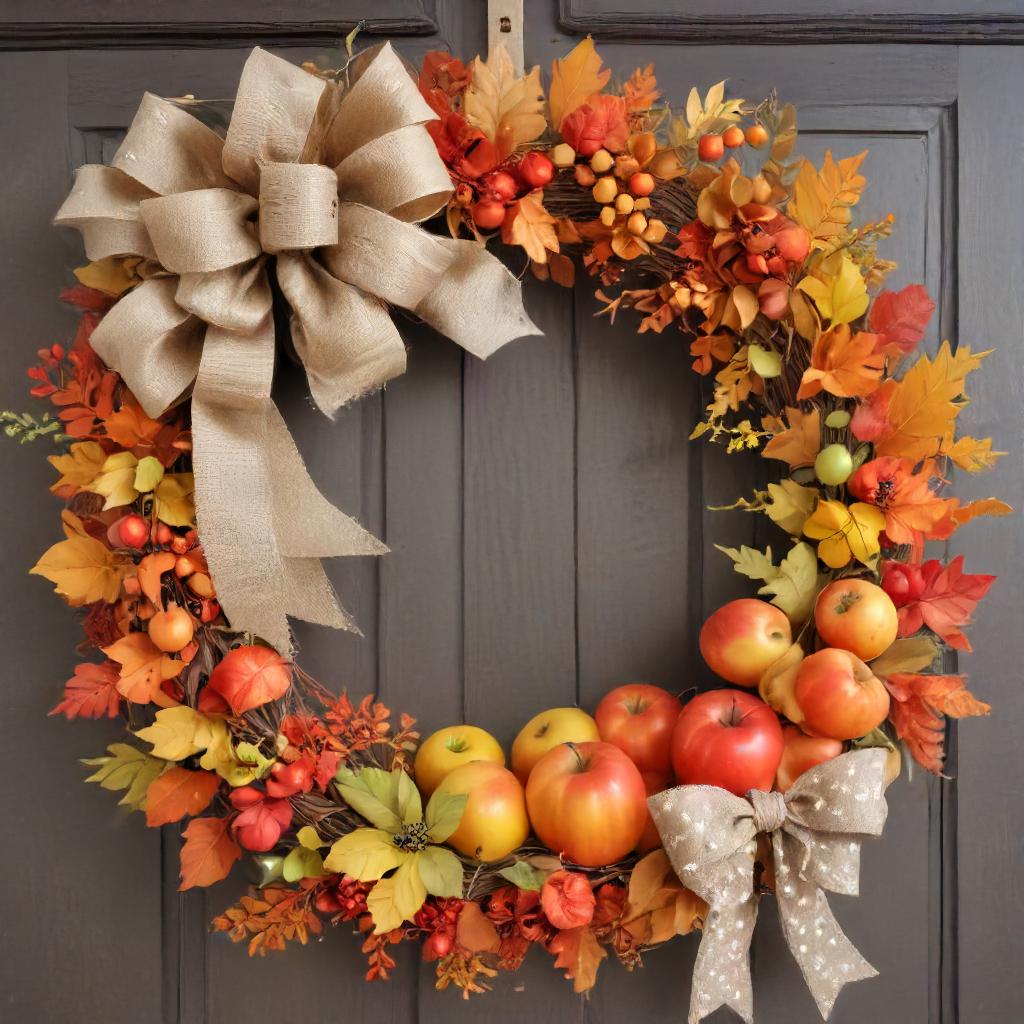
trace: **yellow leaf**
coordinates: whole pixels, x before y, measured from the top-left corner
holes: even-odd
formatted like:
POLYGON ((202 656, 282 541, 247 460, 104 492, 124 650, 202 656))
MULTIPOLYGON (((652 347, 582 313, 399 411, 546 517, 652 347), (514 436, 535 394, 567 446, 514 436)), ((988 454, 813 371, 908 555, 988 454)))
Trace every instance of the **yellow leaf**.
POLYGON ((872 505, 858 502, 847 508, 842 502, 834 500, 822 500, 804 525, 804 535, 819 541, 818 556, 828 566, 835 569, 845 567, 853 558, 864 564, 871 564, 880 549, 878 536, 885 526, 885 513, 872 505))
POLYGON ((793 468, 812 464, 821 448, 820 411, 816 408, 806 413, 797 408, 787 407, 785 411, 786 429, 776 431, 763 450, 763 457, 785 461, 793 468))
POLYGON ((95 758, 83 759, 82 763, 99 769, 84 781, 96 782, 103 788, 110 791, 126 790, 119 804, 141 811, 146 809, 146 797, 150 784, 168 767, 165 762, 125 743, 115 743, 107 747, 107 755, 95 758))
POLYGON ((164 477, 165 471, 163 464, 153 456, 145 456, 137 462, 133 484, 135 490, 140 493, 150 493, 164 477))
POLYGON ((865 282, 858 268, 845 251, 829 257, 814 271, 815 276, 804 277, 796 287, 811 297, 822 317, 834 324, 849 323, 861 316, 866 311, 869 301, 865 282))
POLYGON ((521 246, 532 260, 542 264, 547 262, 548 251, 559 253, 559 244, 555 228, 556 219, 547 212, 543 205, 543 192, 534 191, 521 198, 511 209, 511 219, 506 221, 507 227, 503 226, 503 240, 511 244, 521 246))
POLYGON ((74 269, 75 277, 84 285, 115 297, 119 297, 130 288, 135 286, 141 279, 136 269, 141 261, 138 257, 130 258, 110 256, 74 269))
POLYGON ((794 625, 801 625, 810 618, 818 594, 825 582, 825 578, 819 575, 817 557, 813 548, 804 542, 796 543, 770 578, 766 579, 763 586, 757 591, 759 595, 773 595, 770 602, 782 610, 794 625))
POLYGON ((812 244, 818 248, 831 249, 834 242, 847 233, 852 217, 851 208, 857 203, 867 180, 857 172, 867 154, 866 150, 858 155, 835 162, 830 151, 827 151, 821 170, 817 171, 808 160, 802 162, 794 185, 793 198, 787 209, 788 215, 807 230, 812 237, 812 244))
POLYGON ((389 871, 403 864, 411 855, 395 845, 392 834, 382 829, 370 828, 358 828, 336 841, 324 861, 324 865, 329 871, 341 874, 348 874, 360 881, 376 881, 389 871))
POLYGON ((73 607, 100 601, 111 604, 117 601, 122 580, 129 567, 128 563, 114 554, 104 543, 87 535, 79 519, 67 510, 62 515, 68 540, 52 545, 29 572, 42 576, 54 583, 56 591, 73 607))
POLYGON ((885 433, 875 441, 875 456, 890 455, 907 458, 917 462, 937 454, 941 444, 952 432, 954 422, 961 408, 965 377, 980 366, 991 350, 974 354, 966 345, 953 350, 945 340, 933 360, 923 353, 901 378, 892 385, 892 394, 888 405, 885 433))
POLYGON ((61 475, 60 479, 50 487, 52 492, 66 499, 73 496, 82 490, 86 490, 99 473, 107 455, 100 445, 92 440, 71 444, 69 454, 48 456, 48 461, 61 475))
POLYGON ((153 492, 156 500, 156 512, 158 519, 170 526, 185 527, 195 527, 195 511, 193 499, 194 478, 192 473, 166 474, 156 486, 153 492))
POLYGON ((131 452, 123 451, 106 457, 99 473, 88 489, 105 497, 104 510, 132 504, 138 495, 134 485, 137 462, 136 458, 131 452))
POLYGON ((120 676, 117 686, 118 692, 131 702, 144 704, 152 702, 166 708, 177 704, 163 690, 161 685, 163 681, 176 677, 184 669, 184 662, 170 658, 167 654, 160 650, 144 632, 132 632, 109 646, 101 648, 105 654, 120 665, 120 676))
POLYGON ((549 104, 552 127, 558 132, 565 117, 595 94, 601 91, 611 76, 610 68, 602 70, 602 62, 596 51, 592 38, 588 36, 575 47, 566 57, 553 61, 551 85, 549 91, 549 104))
POLYGON ((947 456, 958 466, 970 472, 977 472, 994 468, 996 461, 1008 453, 1000 451, 992 451, 992 438, 979 439, 967 436, 955 440, 951 434, 940 446, 939 454, 947 456))
POLYGON ((546 120, 543 113, 543 92, 540 81, 540 69, 537 65, 524 77, 516 77, 512 62, 504 46, 499 46, 491 51, 487 62, 477 57, 472 65, 472 78, 464 97, 464 108, 467 119, 497 145, 502 158, 507 157, 520 146, 533 141, 543 134, 546 127, 546 120))
POLYGON ((193 708, 183 705, 160 710, 156 713, 154 723, 147 727, 136 731, 135 735, 152 745, 151 754, 170 761, 180 761, 206 748, 212 742, 212 733, 209 720, 193 708))
POLYGON ((805 487, 788 478, 778 483, 771 483, 767 485, 771 501, 765 507, 766 514, 784 530, 794 536, 799 536, 803 531, 803 525, 813 510, 819 495, 817 488, 805 487))
POLYGON ((921 635, 898 639, 891 644, 889 648, 878 657, 871 661, 870 666, 875 675, 884 675, 895 672, 920 672, 930 667, 938 655, 938 649, 934 640, 923 634, 921 635))
POLYGON ((407 857, 392 876, 376 882, 367 897, 367 906, 375 926, 375 934, 384 934, 401 926, 403 922, 410 920, 423 905, 427 894, 419 874, 415 855, 407 857))
MULTIPOLYGON (((269 758, 265 758, 253 744, 241 743, 233 748, 226 724, 222 719, 209 719, 207 723, 210 733, 206 750, 200 759, 201 767, 215 772, 230 785, 234 787, 244 786, 254 782, 266 775, 273 763, 269 758)), ((206 738, 197 733, 196 743, 206 742, 206 738)))

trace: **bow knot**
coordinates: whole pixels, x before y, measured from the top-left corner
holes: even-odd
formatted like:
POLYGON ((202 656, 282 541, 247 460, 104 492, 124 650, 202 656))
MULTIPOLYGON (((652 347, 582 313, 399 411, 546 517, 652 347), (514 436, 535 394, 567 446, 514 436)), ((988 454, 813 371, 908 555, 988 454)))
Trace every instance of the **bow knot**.
POLYGON ((648 799, 650 810, 670 860, 681 881, 710 905, 695 964, 689 1022, 695 1024, 724 1004, 752 1024, 753 1002, 748 951, 757 914, 758 896, 753 884, 756 834, 766 831, 771 837, 779 911, 785 938, 824 1019, 845 983, 877 974, 845 936, 832 914, 823 890, 857 895, 861 836, 880 834, 886 818, 884 749, 853 750, 816 766, 799 777, 785 794, 751 790, 745 799, 717 787, 695 785, 681 786, 648 799))
POLYGON ((416 225, 445 206, 453 185, 424 124, 435 116, 397 55, 385 44, 351 61, 345 86, 320 79, 256 47, 246 61, 226 134, 223 138, 176 104, 147 93, 110 166, 83 166, 54 222, 81 230, 89 259, 135 254, 159 264, 154 273, 115 304, 91 336, 94 349, 123 377, 147 413, 156 418, 191 392, 196 515, 219 600, 234 628, 258 634, 283 652, 291 648, 287 614, 339 628, 355 628, 338 603, 319 559, 329 555, 382 554, 387 548, 325 500, 312 482, 271 396, 275 346, 271 272, 291 310, 291 335, 317 405, 327 415, 405 371, 405 346, 385 307, 403 306, 482 359, 515 337, 539 333, 522 308, 519 281, 474 242, 430 236, 416 225))
POLYGON ((750 802, 753 810, 753 820, 756 833, 764 833, 773 832, 781 826, 785 820, 787 811, 784 794, 777 791, 766 792, 752 788, 747 794, 747 798, 750 802))

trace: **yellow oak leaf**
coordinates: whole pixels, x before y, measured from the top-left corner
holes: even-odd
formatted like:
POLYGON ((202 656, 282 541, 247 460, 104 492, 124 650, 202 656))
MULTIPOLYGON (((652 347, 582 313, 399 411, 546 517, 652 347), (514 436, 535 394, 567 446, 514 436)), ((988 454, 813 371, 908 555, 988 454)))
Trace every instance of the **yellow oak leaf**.
POLYGON ((831 249, 834 243, 848 231, 852 216, 851 209, 858 201, 867 180, 857 172, 867 153, 866 149, 859 155, 835 161, 828 150, 820 172, 807 160, 802 161, 793 188, 793 198, 787 208, 788 215, 808 231, 816 248, 831 249))
POLYGON ((99 601, 111 604, 117 601, 122 581, 131 564, 118 556, 105 544, 87 534, 79 518, 65 509, 62 516, 67 539, 51 546, 29 572, 40 575, 54 583, 56 592, 74 607, 99 601))
POLYGON ((797 395, 798 400, 809 399, 823 390, 839 397, 862 397, 868 395, 878 387, 885 367, 885 355, 875 352, 877 336, 866 332, 853 333, 847 323, 838 323, 818 336, 812 347, 811 364, 804 372, 797 395))
POLYGON ((192 473, 165 474, 153 490, 157 517, 169 526, 186 527, 195 527, 195 510, 193 498, 194 486, 194 478, 192 473))
POLYGON ((151 754, 169 761, 180 761, 209 747, 214 739, 210 719, 186 704, 157 710, 153 724, 136 731, 135 735, 152 746, 151 754))
POLYGON ((788 478, 778 483, 767 484, 770 500, 765 506, 764 512, 779 526, 788 533, 794 536, 800 536, 803 531, 803 525, 812 512, 820 494, 817 488, 803 486, 788 478))
POLYGON ((880 549, 878 536, 885 527, 885 513, 875 506, 860 502, 847 506, 836 500, 822 500, 804 525, 804 534, 810 538, 818 541, 818 557, 832 569, 842 568, 855 559, 866 565, 872 564, 880 549))
POLYGON ((820 412, 816 407, 809 412, 804 412, 797 408, 787 407, 785 411, 786 428, 776 432, 766 445, 762 453, 764 457, 785 461, 793 468, 812 464, 821 448, 820 412))
POLYGON ((900 380, 893 383, 882 435, 875 440, 875 456, 894 456, 908 458, 916 462, 937 454, 943 441, 952 433, 954 423, 963 404, 964 382, 967 375, 978 367, 992 350, 972 354, 970 347, 960 346, 953 352, 948 341, 944 341, 933 359, 922 353, 900 380))
POLYGON ((137 459, 130 451, 122 451, 108 456, 102 465, 99 473, 90 485, 89 490, 105 497, 104 510, 132 504, 138 495, 134 485, 136 473, 137 459))
POLYGON ((162 690, 161 683, 179 675, 184 667, 184 662, 171 658, 154 644, 146 632, 132 632, 109 646, 101 649, 107 656, 120 665, 120 677, 116 688, 126 699, 134 703, 146 704, 152 702, 166 709, 178 703, 162 690))
POLYGON ((951 459, 957 466, 970 472, 977 472, 994 468, 997 460, 1008 453, 992 450, 992 438, 981 439, 968 436, 955 439, 950 435, 941 444, 939 453, 951 459))
POLYGON ((107 455, 96 441, 84 441, 72 444, 68 454, 48 456, 48 461, 61 475, 59 480, 50 487, 51 492, 66 500, 83 490, 87 489, 99 473, 107 455))
POLYGON ((477 56, 472 65, 472 78, 464 96, 464 108, 467 119, 497 145, 501 157, 505 158, 522 145, 533 141, 543 134, 546 127, 543 92, 540 80, 540 69, 537 65, 525 76, 517 77, 510 56, 503 45, 491 50, 487 62, 477 56))
POLYGON ((797 542, 778 566, 773 563, 771 547, 762 552, 744 545, 738 549, 715 545, 717 549, 734 561, 734 570, 752 579, 762 581, 763 585, 757 592, 761 595, 772 595, 771 602, 782 610, 796 627, 810 618, 815 600, 826 579, 818 573, 818 562, 813 548, 805 542, 797 542))
POLYGON ((555 227, 556 219, 550 215, 543 205, 543 191, 535 191, 526 195, 511 207, 502 228, 502 238, 506 243, 521 246, 530 258, 537 263, 543 264, 547 262, 549 252, 558 253, 560 248, 555 227))
POLYGON ((846 252, 839 252, 825 259, 811 276, 804 277, 797 285, 797 289, 810 296, 822 317, 834 324, 849 323, 861 316, 867 309, 869 302, 866 285, 859 269, 846 252))
POLYGON ((595 48, 592 38, 588 36, 565 57, 552 62, 552 77, 548 98, 552 126, 557 132, 566 116, 604 88, 611 75, 610 69, 602 69, 602 61, 595 48))

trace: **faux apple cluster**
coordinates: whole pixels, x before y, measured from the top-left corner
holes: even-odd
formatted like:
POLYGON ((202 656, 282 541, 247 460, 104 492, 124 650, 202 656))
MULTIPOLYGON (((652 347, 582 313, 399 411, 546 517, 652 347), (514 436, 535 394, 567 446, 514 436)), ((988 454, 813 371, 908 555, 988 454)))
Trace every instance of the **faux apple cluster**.
MULTIPOLYGON (((600 281, 604 312, 641 311, 640 331, 678 331, 701 377, 715 376, 706 418, 692 433, 736 453, 757 451, 786 474, 732 506, 732 515, 766 515, 778 528, 786 551, 720 548, 758 592, 714 611, 700 630, 700 651, 722 684, 684 700, 654 685, 630 684, 610 692, 591 716, 578 708, 550 709, 525 724, 506 755, 498 739, 469 724, 441 730, 420 743, 412 719, 368 698, 356 703, 323 687, 262 638, 226 620, 210 566, 245 563, 244 546, 208 559, 196 527, 190 402, 152 416, 90 346, 91 334, 128 298, 185 288, 157 259, 115 251, 75 271, 81 283, 63 294, 83 315, 73 343, 40 350, 31 393, 52 403, 52 413, 1 413, 8 437, 53 440, 64 533, 32 569, 84 615, 85 646, 98 654, 78 666, 55 710, 69 718, 124 718, 132 736, 88 761, 96 781, 156 826, 183 822, 182 889, 217 883, 245 856, 259 884, 214 923, 260 956, 345 921, 361 934, 370 979, 389 977, 394 943, 416 939, 437 969, 437 986, 476 992, 538 945, 585 992, 609 952, 632 969, 648 948, 707 924, 705 948, 728 918, 749 941, 757 893, 771 890, 777 867, 797 886, 849 887, 857 872, 851 835, 878 835, 885 815, 883 788, 899 774, 901 749, 938 774, 946 720, 990 711, 940 665, 947 650, 970 651, 965 626, 995 577, 964 572, 964 559, 925 558, 927 542, 944 539, 977 516, 1011 511, 995 497, 965 504, 947 491, 951 468, 977 473, 996 464, 991 440, 957 435, 967 377, 987 355, 944 342, 933 356, 916 353, 935 308, 922 285, 882 288, 894 265, 877 254, 894 218, 854 227, 864 154, 814 165, 797 157, 794 108, 725 98, 723 84, 690 96, 678 115, 661 101, 652 65, 636 70, 616 92, 589 38, 553 65, 546 96, 538 69, 517 77, 503 51, 465 63, 445 53, 428 54, 415 89, 390 50, 335 73, 307 66, 291 98, 402 93, 406 128, 383 125, 366 137, 417 139, 417 159, 451 185, 446 217, 451 234, 496 232, 527 255, 535 275, 571 285, 576 261, 600 281), (723 854, 750 885, 718 887, 698 870, 723 854), (814 870, 812 854, 792 844, 808 837, 843 860, 842 876, 814 870)), ((846 959, 796 949, 824 1014, 839 991, 834 979, 871 973, 832 921, 826 938, 846 959)), ((737 955, 694 980, 694 1020, 724 1001, 749 1017, 737 955)), ((493 271, 469 241, 446 240, 439 251, 493 271)), ((328 198, 344 165, 302 166, 328 198)), ((263 255, 259 273, 278 274, 301 258, 263 255)), ((276 59, 255 51, 257 73, 276 59)), ((380 231, 402 232, 389 213, 380 231)), ((800 891, 816 907, 818 889, 800 891)))

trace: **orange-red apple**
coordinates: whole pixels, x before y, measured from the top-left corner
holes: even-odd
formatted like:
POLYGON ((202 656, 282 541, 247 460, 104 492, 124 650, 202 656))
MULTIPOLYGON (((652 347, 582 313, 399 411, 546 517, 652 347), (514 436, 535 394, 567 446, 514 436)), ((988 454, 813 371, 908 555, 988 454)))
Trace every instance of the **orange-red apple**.
POLYGON ((797 778, 812 767, 837 756, 843 752, 845 746, 841 741, 823 737, 810 737, 795 725, 785 725, 783 729, 784 747, 781 761, 776 773, 775 788, 782 792, 786 792, 797 778))
POLYGON ((543 711, 532 718, 520 731, 513 743, 511 750, 511 768, 521 783, 526 786, 531 771, 542 756, 558 745, 566 742, 581 743, 600 740, 598 726, 590 715, 576 707, 564 707, 543 711))
POLYGON ((869 661, 883 653, 896 640, 898 628, 898 614, 893 601, 883 589, 870 581, 855 578, 837 580, 825 587, 818 597, 815 606, 815 626, 818 634, 827 645, 848 650, 864 661, 869 661))
POLYGON ((804 715, 803 729, 811 734, 839 740, 854 739, 865 735, 885 721, 889 708, 889 695, 882 683, 862 660, 849 651, 837 648, 826 648, 804 658, 797 673, 795 697, 804 715))
POLYGON ((457 850, 467 856, 483 862, 499 861, 523 844, 529 833, 529 823, 523 787, 511 771, 492 761, 473 761, 458 767, 447 774, 434 794, 467 794, 468 798, 458 828, 446 841, 457 850))
POLYGON ((671 735, 682 705, 676 696, 656 686, 640 683, 622 685, 611 691, 602 699, 595 712, 595 718, 602 741, 610 742, 624 751, 641 771, 667 775, 671 770, 671 735))
POLYGON ((757 686, 764 672, 785 653, 792 641, 791 629, 788 617, 778 608, 760 599, 737 599, 721 607, 708 618, 701 629, 699 641, 701 653, 709 667, 720 677, 737 685, 749 687, 757 686))

